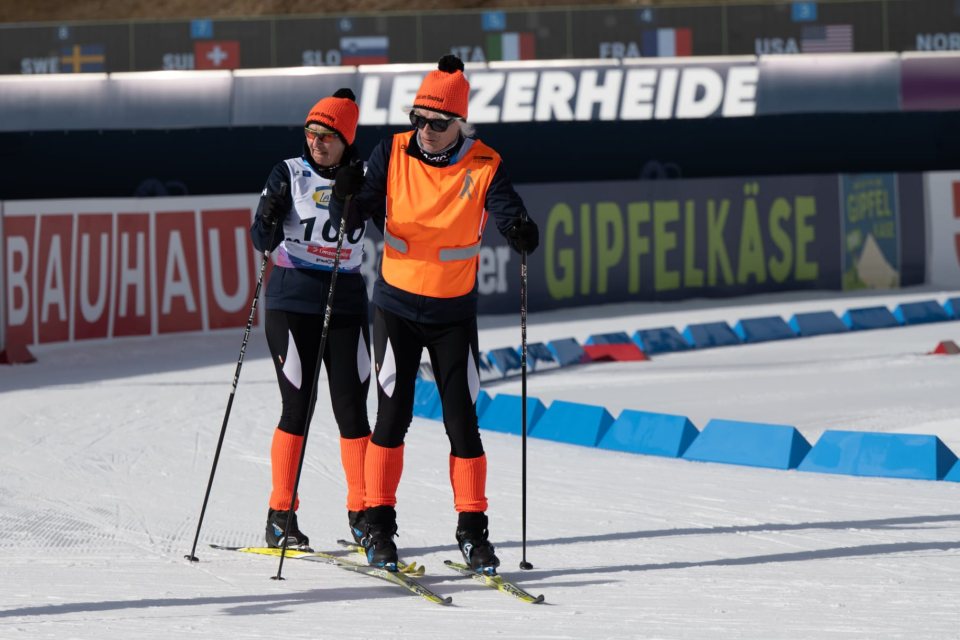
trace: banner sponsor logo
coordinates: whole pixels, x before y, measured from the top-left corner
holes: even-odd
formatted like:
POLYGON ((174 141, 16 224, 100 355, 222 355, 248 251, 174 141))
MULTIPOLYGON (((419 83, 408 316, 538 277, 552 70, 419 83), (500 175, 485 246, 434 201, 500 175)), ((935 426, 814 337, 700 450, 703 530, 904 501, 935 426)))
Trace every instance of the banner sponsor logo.
POLYGON ((845 175, 841 177, 842 218, 842 234, 844 261, 843 268, 843 290, 868 289, 891 289, 900 287, 899 222, 895 173, 878 175, 845 175))
MULTIPOLYGON (((469 108, 470 120, 476 123, 548 121, 633 120, 753 116, 756 110, 758 69, 754 64, 721 66, 679 65, 610 69, 478 71, 470 73, 471 97, 469 108)), ((360 91, 360 122, 365 125, 404 125, 407 119, 402 107, 412 103, 422 78, 420 74, 400 74, 396 75, 364 74, 360 91), (382 92, 381 84, 392 83, 382 92)))
POLYGON ((555 308, 569 305, 632 300, 675 299, 701 295, 733 295, 741 293, 804 288, 837 288, 839 277, 836 179, 812 178, 775 178, 752 180, 694 180, 671 183, 604 183, 601 196, 583 197, 595 191, 586 185, 540 186, 520 190, 529 209, 547 212, 540 222, 543 241, 531 291, 538 308, 555 308))
POLYGON ((78 212, 70 201, 37 201, 33 203, 6 203, 4 222, 4 249, 6 276, 7 341, 25 345, 76 340, 157 334, 244 326, 249 315, 258 264, 248 233, 255 196, 227 196, 218 198, 170 199, 145 210, 142 201, 121 200, 87 204, 78 212), (231 200, 244 206, 222 205, 231 200))

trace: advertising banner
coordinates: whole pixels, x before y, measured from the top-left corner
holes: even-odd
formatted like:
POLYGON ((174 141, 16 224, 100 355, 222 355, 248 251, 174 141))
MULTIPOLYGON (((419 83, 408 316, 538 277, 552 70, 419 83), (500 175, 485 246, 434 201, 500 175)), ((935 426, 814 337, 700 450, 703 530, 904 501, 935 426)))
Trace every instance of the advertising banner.
MULTIPOLYGON (((695 297, 722 297, 791 290, 829 290, 900 286, 923 283, 926 266, 922 180, 920 174, 877 174, 565 183, 516 185, 541 233, 540 247, 528 260, 528 299, 530 312, 619 302, 680 300, 695 297)), ((152 335, 245 326, 261 257, 252 249, 248 232, 258 194, 127 199, 8 201, 2 204, 2 305, 7 343, 23 346, 79 340, 152 335)), ((960 287, 960 173, 930 174, 926 180, 933 234, 931 280, 940 286, 960 287)), ((490 221, 478 261, 479 311, 483 314, 516 313, 519 307, 521 260, 490 221)), ((369 224, 361 269, 370 290, 377 276, 382 240, 369 224)))
POLYGON ((555 309, 567 306, 633 301, 674 300, 692 297, 715 297, 798 289, 838 289, 841 283, 839 203, 837 176, 799 176, 791 177, 531 185, 517 187, 541 229, 541 248, 530 258, 529 297, 531 310, 555 309))
POLYGON ((245 326, 255 286, 259 257, 251 248, 248 232, 257 195, 207 197, 56 201, 11 201, 4 203, 4 230, 6 341, 26 346, 54 342, 126 336, 138 336, 245 326))
POLYGON ((960 51, 954 53, 935 56, 920 54, 904 55, 901 65, 901 108, 905 111, 946 110, 952 111, 960 110, 960 51))
POLYGON ((896 174, 841 175, 843 270, 843 290, 899 288, 901 279, 898 201, 896 174))
POLYGON ((925 195, 929 235, 928 240, 929 252, 927 278, 929 284, 945 288, 955 289, 960 287, 960 172, 934 172, 925 174, 925 195))

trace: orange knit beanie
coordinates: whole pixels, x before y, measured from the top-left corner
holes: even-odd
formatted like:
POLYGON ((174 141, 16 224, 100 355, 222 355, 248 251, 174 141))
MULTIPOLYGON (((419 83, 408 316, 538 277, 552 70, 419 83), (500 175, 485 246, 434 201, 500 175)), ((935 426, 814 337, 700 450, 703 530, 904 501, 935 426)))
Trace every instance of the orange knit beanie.
POLYGON ((464 63, 456 56, 447 53, 439 60, 438 69, 427 74, 422 82, 412 107, 434 111, 467 120, 470 85, 463 73, 464 63))
POLYGON ((359 115, 359 111, 353 91, 348 88, 343 88, 338 90, 331 96, 323 98, 316 103, 307 115, 305 124, 317 123, 335 132, 349 145, 354 142, 359 115))

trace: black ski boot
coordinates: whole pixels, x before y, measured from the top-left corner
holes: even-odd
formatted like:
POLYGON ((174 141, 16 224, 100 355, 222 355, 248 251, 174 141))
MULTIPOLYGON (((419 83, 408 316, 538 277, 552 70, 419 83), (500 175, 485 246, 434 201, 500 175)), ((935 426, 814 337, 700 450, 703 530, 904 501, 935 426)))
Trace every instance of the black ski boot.
POLYGON ((476 572, 491 575, 495 574, 500 562, 494 552, 494 547, 488 540, 488 517, 482 512, 460 512, 456 534, 457 542, 467 565, 476 572))
POLYGON ((359 511, 348 511, 348 521, 350 530, 354 540, 357 545, 362 545, 362 541, 366 525, 366 513, 364 509, 359 511))
POLYGON ((369 565, 377 567, 381 567, 390 571, 397 571, 398 557, 397 548, 393 540, 397 533, 396 512, 394 508, 389 506, 380 506, 365 509, 366 528, 361 544, 366 550, 366 555, 369 565))
MULTIPOLYGON (((284 511, 269 509, 266 527, 266 543, 268 547, 279 548, 283 546, 284 540, 284 531, 287 526, 288 511, 284 511)), ((299 530, 296 513, 293 512, 290 524, 290 529, 287 533, 287 548, 305 551, 311 551, 308 537, 299 530)))

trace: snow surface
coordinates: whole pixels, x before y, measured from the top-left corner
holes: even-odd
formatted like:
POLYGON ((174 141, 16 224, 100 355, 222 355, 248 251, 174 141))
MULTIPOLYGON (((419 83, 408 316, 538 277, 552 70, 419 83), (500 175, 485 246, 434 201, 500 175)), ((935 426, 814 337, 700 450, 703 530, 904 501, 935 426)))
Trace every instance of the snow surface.
MULTIPOLYGON (((486 589, 443 568, 442 560, 457 557, 447 465, 448 445, 440 423, 416 418, 410 430, 398 505, 401 555, 427 565, 426 585, 454 598, 454 606, 440 608, 389 584, 322 565, 287 559, 282 582, 274 581, 277 559, 210 550, 206 544, 261 545, 270 480, 269 445, 279 411, 279 395, 261 331, 256 329, 246 356, 200 541, 198 565, 187 562, 239 351, 242 331, 36 348, 38 364, 0 368, 0 638, 114 639, 149 638, 524 638, 528 640, 580 638, 959 638, 960 629, 960 484, 856 477, 700 463, 606 451, 529 439, 527 557, 536 568, 521 573, 520 438, 484 431, 488 459, 491 533, 507 574, 549 603, 535 607, 486 589)), ((559 398, 607 406, 614 415, 626 408, 685 414, 701 429, 711 417, 793 424, 812 442, 827 428, 936 434, 960 454, 960 357, 925 356, 940 340, 960 340, 960 322, 661 355, 645 363, 599 364, 530 375, 528 392, 546 402, 559 398)), ((623 305, 530 315, 529 342, 598 333, 761 316, 862 306, 958 296, 958 292, 918 291, 880 296, 792 295, 672 304, 623 305)), ((317 547, 332 549, 347 532, 337 434, 322 384, 301 487, 300 523, 317 547)), ((481 349, 519 344, 518 317, 483 318, 481 349)), ((519 393, 519 378, 486 387, 491 393, 519 393)))

